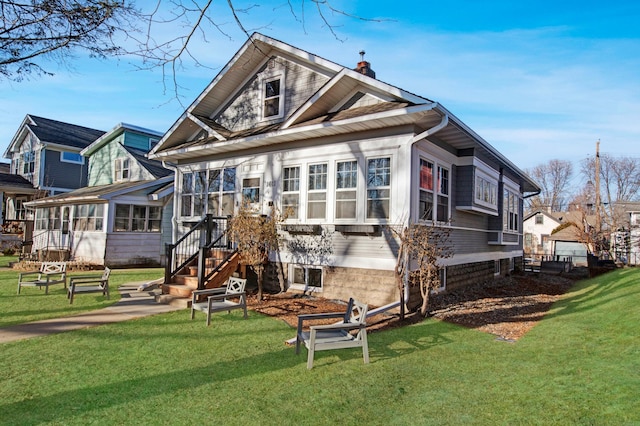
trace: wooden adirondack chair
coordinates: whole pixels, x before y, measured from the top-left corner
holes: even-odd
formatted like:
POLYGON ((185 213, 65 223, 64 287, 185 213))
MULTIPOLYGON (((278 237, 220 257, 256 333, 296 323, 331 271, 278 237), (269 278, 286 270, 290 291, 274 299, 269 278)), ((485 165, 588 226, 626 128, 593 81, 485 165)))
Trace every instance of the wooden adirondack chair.
POLYGON ((302 342, 308 349, 307 369, 312 369, 315 351, 358 347, 362 347, 364 363, 369 363, 369 358, 366 328, 366 318, 368 306, 350 298, 346 312, 340 313, 330 313, 308 314, 298 316, 298 322, 296 344, 296 355, 300 350, 300 346, 302 342), (303 331, 303 325, 305 321, 319 320, 328 318, 342 318, 342 321, 334 324, 310 326, 309 331, 303 331))
POLYGON ((229 312, 235 309, 244 309, 244 319, 247 319, 246 291, 245 293, 246 279, 230 277, 227 282, 226 286, 218 288, 193 291, 191 309, 191 319, 194 319, 195 310, 207 313, 207 327, 211 322, 211 314, 217 312, 225 311, 229 312), (205 296, 207 300, 202 300, 205 296))

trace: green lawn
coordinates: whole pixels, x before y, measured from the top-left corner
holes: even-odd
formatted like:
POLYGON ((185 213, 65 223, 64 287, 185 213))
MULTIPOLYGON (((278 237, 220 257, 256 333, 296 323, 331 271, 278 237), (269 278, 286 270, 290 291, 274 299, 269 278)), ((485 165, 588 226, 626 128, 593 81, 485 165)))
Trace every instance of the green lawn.
POLYGON ((640 405, 637 401, 640 384, 640 269, 625 269, 579 283, 552 310, 550 314, 526 336, 515 343, 499 342, 493 336, 431 319, 409 327, 369 334, 371 364, 364 365, 358 349, 317 353, 314 370, 306 370, 306 351, 297 357, 283 342, 295 333, 281 321, 251 312, 248 320, 243 320, 241 312, 214 315, 211 327, 206 327, 202 315, 192 322, 186 310, 125 322, 0 345, 3 367, 0 372, 0 424, 138 424, 325 425, 522 424, 640 424, 640 405))
MULTIPOLYGON (((74 298, 74 303, 70 306, 63 284, 57 284, 49 287, 49 294, 45 294, 45 290, 32 287, 23 287, 19 296, 17 292, 18 272, 10 269, 0 269, 0 327, 32 321, 41 320, 72 315, 105 307, 114 304, 120 297, 116 290, 121 284, 131 282, 150 281, 163 276, 163 269, 159 268, 133 269, 113 270, 109 281, 110 285, 110 300, 106 300, 101 294, 95 294, 74 298)), ((72 272, 67 276, 80 275, 100 275, 101 271, 83 271, 79 272, 72 272)))

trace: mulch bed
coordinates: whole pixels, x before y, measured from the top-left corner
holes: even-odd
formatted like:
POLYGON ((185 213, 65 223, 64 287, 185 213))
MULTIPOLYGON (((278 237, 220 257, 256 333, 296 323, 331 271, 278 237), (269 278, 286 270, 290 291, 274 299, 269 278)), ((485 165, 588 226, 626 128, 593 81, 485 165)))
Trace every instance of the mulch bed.
MULTIPOLYGON (((576 278, 584 278, 580 273, 569 276, 558 276, 542 274, 517 274, 512 276, 449 291, 440 295, 433 296, 430 302, 430 315, 438 319, 493 334, 504 340, 514 341, 521 337, 543 318, 550 308, 575 282, 576 278)), ((344 302, 302 295, 284 293, 275 295, 266 295, 260 303, 255 295, 248 297, 248 305, 255 311, 281 319, 293 327, 297 327, 297 316, 301 314, 325 312, 341 312, 347 308, 344 302)), ((369 330, 380 330, 403 326, 422 321, 423 317, 416 313, 407 314, 402 322, 397 314, 385 313, 374 316, 367 321, 369 330)), ((329 319, 326 323, 336 322, 329 319)))

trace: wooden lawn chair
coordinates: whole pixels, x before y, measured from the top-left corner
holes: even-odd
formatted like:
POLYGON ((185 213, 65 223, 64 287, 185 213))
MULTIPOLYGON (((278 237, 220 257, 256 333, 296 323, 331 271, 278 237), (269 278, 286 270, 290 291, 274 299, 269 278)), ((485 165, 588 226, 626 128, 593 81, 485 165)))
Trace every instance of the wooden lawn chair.
POLYGON ((217 312, 225 311, 229 312, 235 309, 244 309, 244 319, 247 319, 246 291, 245 293, 246 279, 230 277, 227 282, 226 286, 218 288, 193 291, 191 309, 191 319, 194 319, 195 310, 207 313, 207 327, 211 322, 211 314, 217 312), (206 296, 206 300, 202 299, 206 296))
POLYGON ((313 368, 314 355, 316 351, 358 347, 362 347, 364 363, 369 363, 369 358, 366 328, 366 318, 368 306, 350 298, 346 312, 330 313, 307 314, 298 316, 298 322, 296 342, 296 355, 300 350, 300 346, 302 342, 308 349, 307 369, 313 368), (310 326, 309 331, 303 331, 303 322, 328 318, 342 318, 341 322, 335 324, 310 326))
POLYGON ((48 290, 50 285, 63 283, 65 290, 67 287, 66 262, 42 262, 39 271, 20 272, 17 293, 20 294, 22 287, 36 287, 40 288, 45 287, 45 294, 48 294, 48 290))
POLYGON ((70 282, 67 294, 70 304, 73 304, 74 295, 78 293, 102 293, 109 300, 109 283, 110 269, 106 266, 101 276, 94 275, 76 276, 70 277, 70 282))

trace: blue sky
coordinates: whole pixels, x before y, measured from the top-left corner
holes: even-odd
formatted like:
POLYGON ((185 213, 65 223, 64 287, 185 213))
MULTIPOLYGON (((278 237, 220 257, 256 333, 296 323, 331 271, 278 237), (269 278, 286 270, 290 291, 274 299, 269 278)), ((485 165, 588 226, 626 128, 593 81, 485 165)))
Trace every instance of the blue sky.
MULTIPOLYGON (((345 66, 354 67, 362 49, 380 80, 441 103, 523 170, 554 159, 578 161, 594 154, 599 139, 601 152, 640 158, 640 2, 614 0, 609 2, 577 1, 399 1, 347 0, 331 2, 335 7, 357 16, 378 19, 369 21, 327 14, 339 39, 335 38, 306 1, 305 25, 292 16, 284 0, 265 2, 241 16, 249 30, 256 30, 345 66)), ((165 91, 161 71, 136 71, 129 57, 104 61, 78 56, 71 69, 51 65, 56 75, 16 83, 0 79, 0 147, 3 153, 26 113, 105 130, 124 122, 165 132, 184 110, 171 91, 165 91)), ((198 39, 194 49, 203 66, 188 64, 177 74, 183 103, 188 106, 246 40, 224 8, 227 2, 214 2, 215 12, 230 38, 208 31, 209 44, 198 39)), ((236 2, 239 7, 253 2, 236 2)), ((177 26, 163 31, 180 31, 177 26)))

